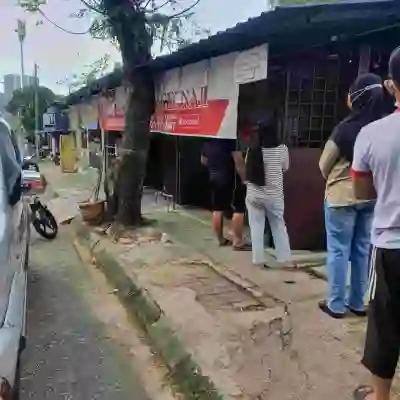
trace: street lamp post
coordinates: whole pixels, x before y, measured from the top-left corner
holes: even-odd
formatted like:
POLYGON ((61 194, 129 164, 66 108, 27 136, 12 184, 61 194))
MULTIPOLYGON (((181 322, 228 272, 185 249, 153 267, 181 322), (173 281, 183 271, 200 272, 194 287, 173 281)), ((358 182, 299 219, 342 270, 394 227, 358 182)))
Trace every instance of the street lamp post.
POLYGON ((24 86, 24 78, 25 74, 24 61, 24 41, 26 37, 26 22, 22 20, 18 19, 17 22, 17 29, 14 31, 18 34, 18 38, 20 43, 21 73, 21 88, 25 87, 24 86))
POLYGON ((24 41, 26 37, 26 22, 22 20, 18 19, 17 22, 17 28, 15 31, 18 35, 18 37, 20 44, 21 74, 21 88, 25 87, 24 86, 25 69, 24 66, 24 41))
POLYGON ((39 120, 41 116, 39 114, 39 99, 38 88, 39 84, 38 79, 38 66, 35 62, 34 69, 34 86, 35 90, 34 94, 34 98, 35 120, 35 142, 36 156, 38 161, 39 159, 39 147, 40 137, 39 130, 40 122, 39 120))

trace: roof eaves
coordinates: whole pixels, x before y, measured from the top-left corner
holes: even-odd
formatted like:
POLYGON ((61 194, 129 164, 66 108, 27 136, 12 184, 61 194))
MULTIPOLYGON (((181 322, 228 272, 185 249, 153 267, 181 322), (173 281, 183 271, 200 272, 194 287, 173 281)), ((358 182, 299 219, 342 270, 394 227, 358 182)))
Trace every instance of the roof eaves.
MULTIPOLYGON (((199 61, 205 58, 210 58, 230 52, 243 50, 249 46, 256 46, 265 42, 271 34, 280 34, 282 25, 286 20, 290 20, 290 30, 297 29, 303 29, 315 23, 321 24, 325 21, 332 22, 328 14, 318 15, 319 11, 346 11, 344 17, 358 19, 377 15, 377 10, 382 11, 397 3, 395 10, 400 14, 399 4, 394 0, 348 0, 336 2, 330 1, 323 3, 276 7, 273 11, 265 12, 256 17, 249 18, 246 22, 241 22, 232 27, 189 45, 170 54, 159 56, 150 62, 151 67, 157 70, 163 70, 199 61), (262 35, 254 35, 254 32, 262 32, 262 35)), ((103 88, 112 89, 122 83, 122 75, 118 78, 119 70, 101 78, 88 87, 83 88, 72 94, 66 99, 69 105, 72 101, 77 102, 85 97, 98 93, 103 88)))

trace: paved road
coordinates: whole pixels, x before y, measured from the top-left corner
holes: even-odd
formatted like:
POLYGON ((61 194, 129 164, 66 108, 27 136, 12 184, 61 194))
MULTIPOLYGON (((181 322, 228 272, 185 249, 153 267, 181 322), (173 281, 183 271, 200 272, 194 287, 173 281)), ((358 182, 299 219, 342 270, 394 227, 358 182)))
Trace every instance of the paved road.
POLYGON ((95 297, 90 300, 98 304, 88 304, 88 298, 94 284, 89 277, 87 269, 77 255, 66 233, 62 232, 55 242, 47 242, 35 237, 31 249, 28 297, 28 344, 23 357, 23 362, 21 399, 106 400, 148 400, 146 394, 133 370, 131 357, 111 338, 104 325, 93 313, 93 307, 102 307, 101 299, 95 297))

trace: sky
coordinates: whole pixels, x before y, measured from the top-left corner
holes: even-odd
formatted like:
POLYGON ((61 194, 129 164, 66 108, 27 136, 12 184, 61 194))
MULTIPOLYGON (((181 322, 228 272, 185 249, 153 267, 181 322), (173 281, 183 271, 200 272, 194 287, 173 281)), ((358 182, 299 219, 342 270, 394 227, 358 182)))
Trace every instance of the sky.
MULTIPOLYGON (((15 32, 18 17, 27 21, 27 36, 24 46, 25 74, 33 74, 35 61, 39 66, 39 78, 42 85, 49 87, 57 93, 64 94, 68 92, 68 83, 58 83, 76 73, 84 71, 86 66, 97 60, 105 54, 111 54, 111 64, 120 61, 118 50, 109 43, 91 39, 89 35, 75 35, 66 33, 48 22, 43 21, 43 24, 37 25, 38 20, 43 20, 38 16, 23 12, 16 4, 18 0, 0 0, 0 45, 1 49, 0 68, 0 82, 4 74, 11 73, 21 73, 20 50, 17 34, 15 32)), ((206 0, 202 0, 195 10, 196 14, 194 18, 199 25, 208 29, 213 33, 230 27, 253 16, 258 15, 267 9, 268 0, 206 0)), ((75 32, 85 32, 90 24, 85 19, 79 20, 68 18, 71 13, 82 8, 80 0, 47 0, 48 4, 42 9, 47 16, 63 28, 75 32)), ((0 92, 4 88, 0 84, 0 92)))

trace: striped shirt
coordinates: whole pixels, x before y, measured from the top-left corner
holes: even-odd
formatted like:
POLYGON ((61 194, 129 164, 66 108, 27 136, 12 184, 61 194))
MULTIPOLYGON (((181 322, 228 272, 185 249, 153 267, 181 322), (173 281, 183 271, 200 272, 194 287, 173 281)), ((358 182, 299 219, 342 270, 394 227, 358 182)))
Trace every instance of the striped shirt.
POLYGON ((260 200, 270 199, 283 200, 284 196, 283 177, 283 173, 289 169, 289 153, 286 145, 281 145, 271 148, 262 148, 265 178, 265 185, 261 187, 249 182, 247 184, 247 199, 256 203, 260 200))

